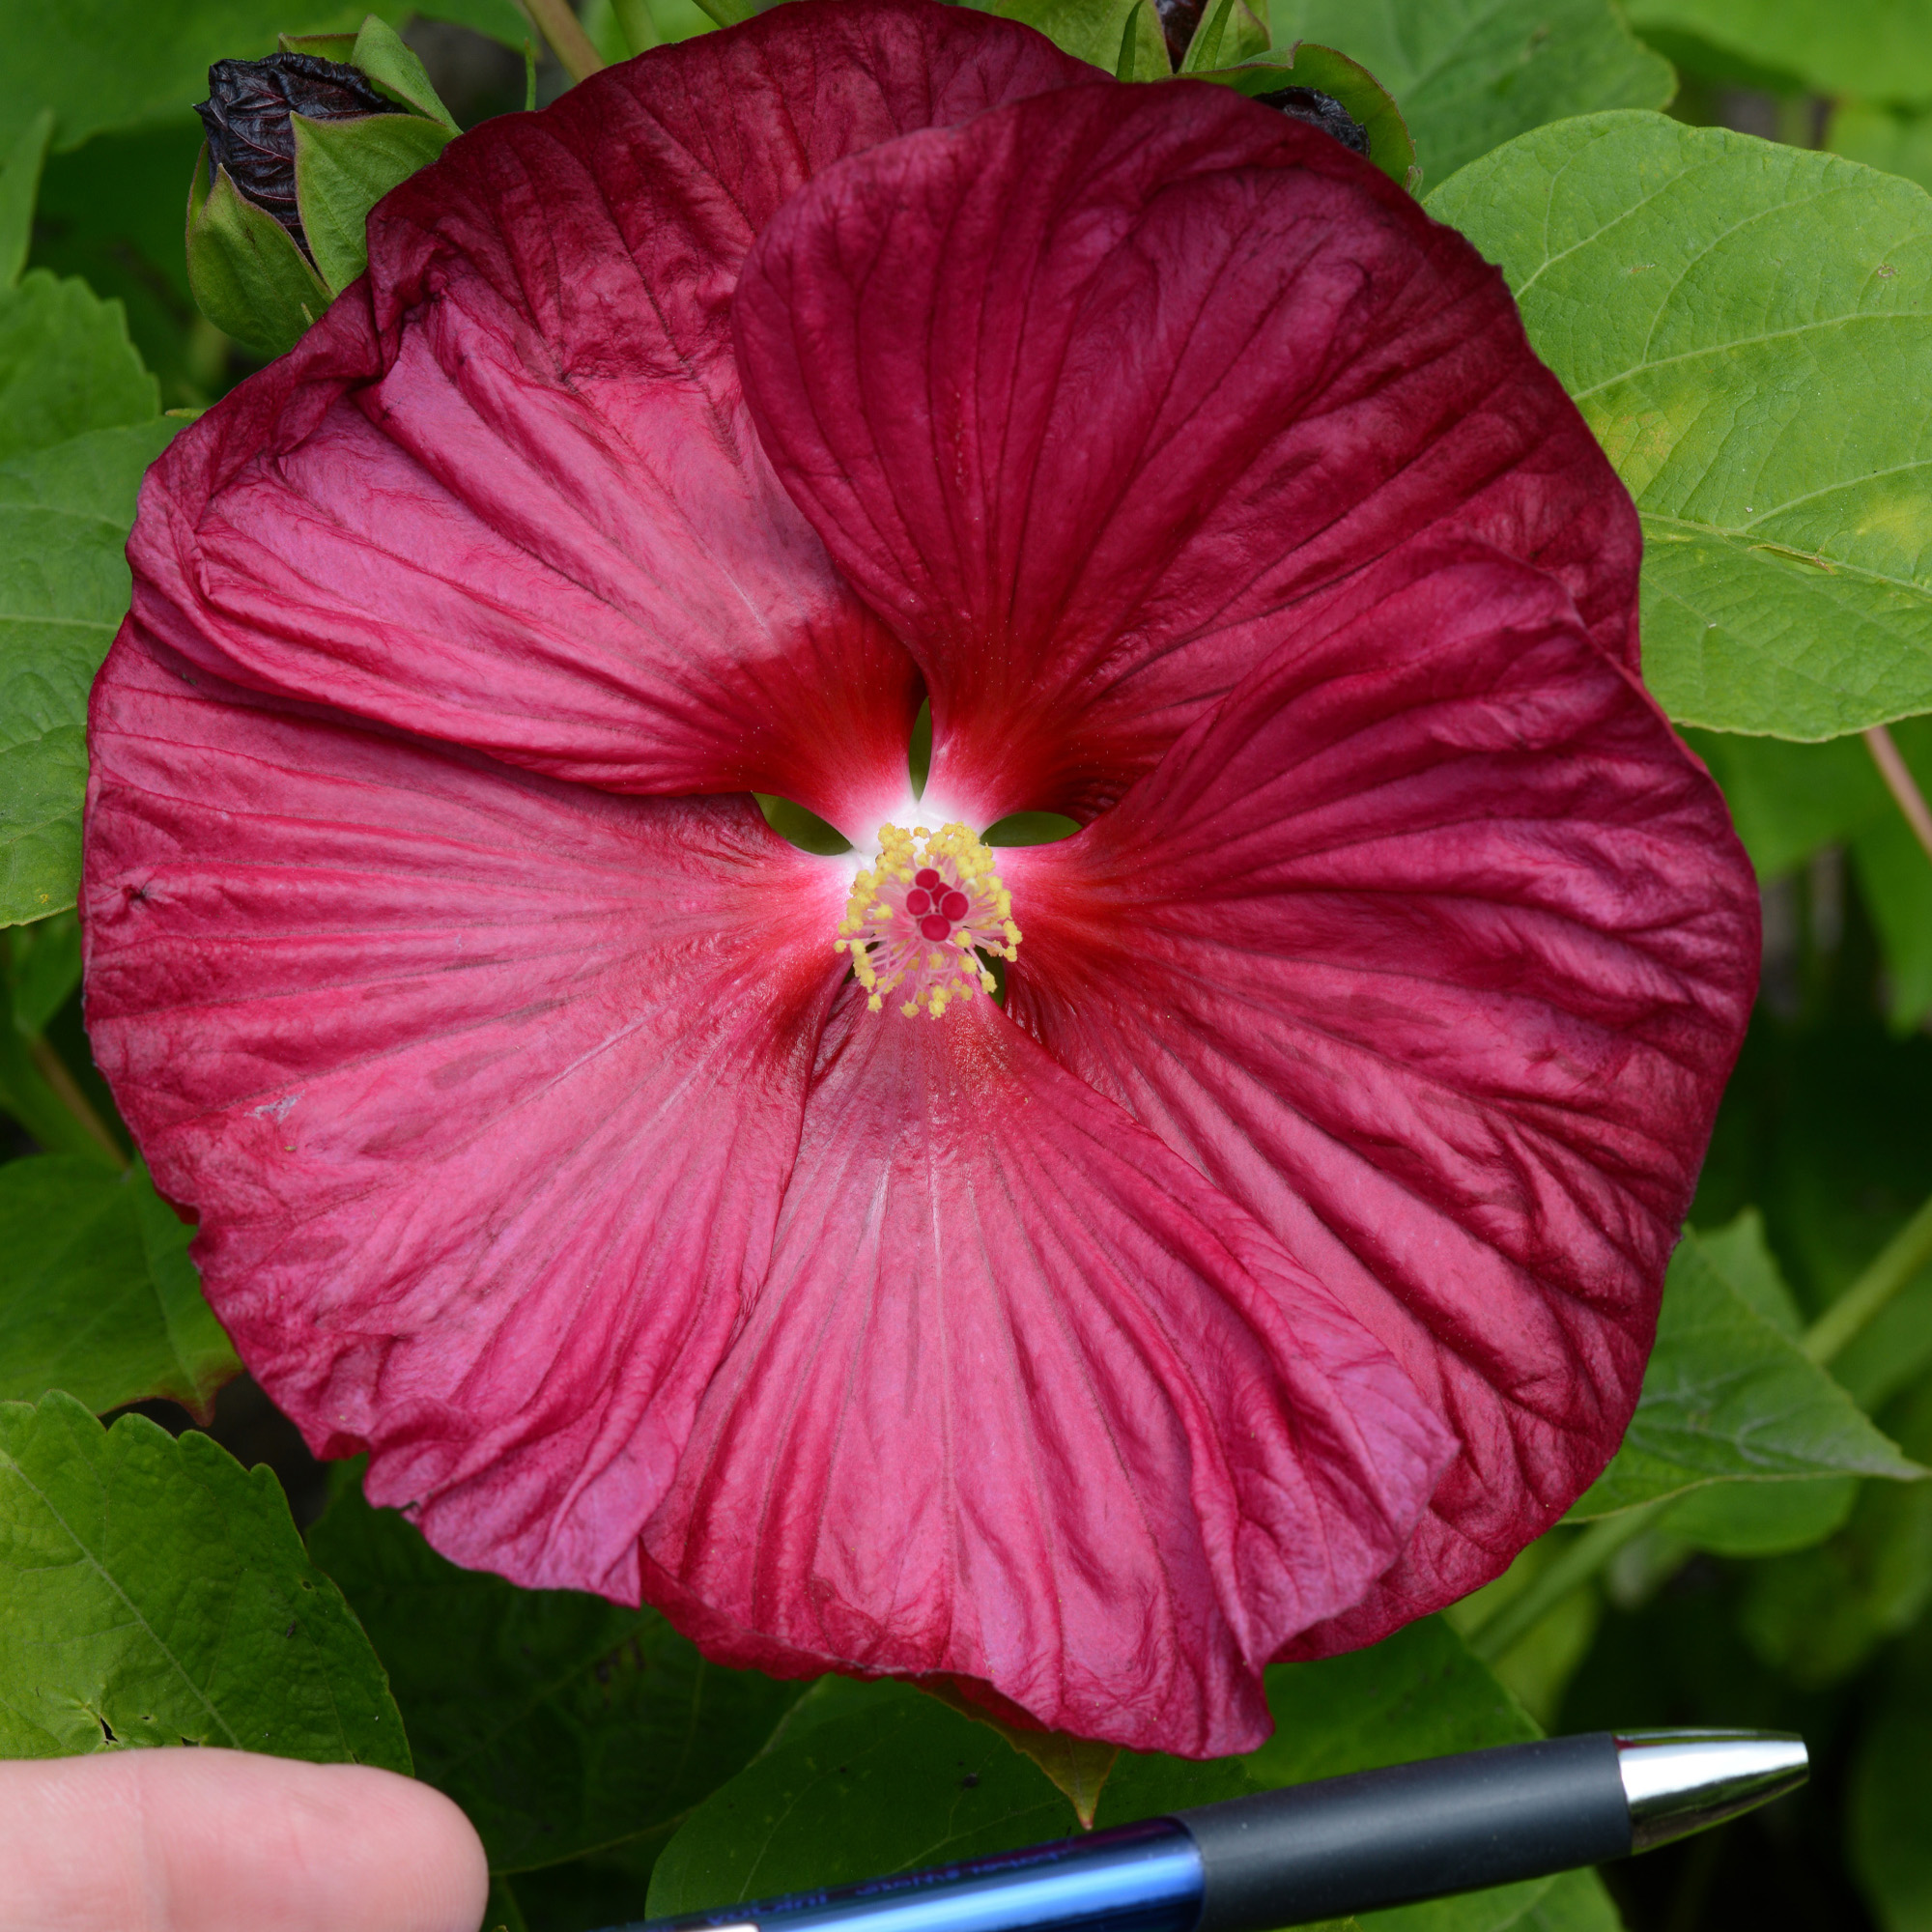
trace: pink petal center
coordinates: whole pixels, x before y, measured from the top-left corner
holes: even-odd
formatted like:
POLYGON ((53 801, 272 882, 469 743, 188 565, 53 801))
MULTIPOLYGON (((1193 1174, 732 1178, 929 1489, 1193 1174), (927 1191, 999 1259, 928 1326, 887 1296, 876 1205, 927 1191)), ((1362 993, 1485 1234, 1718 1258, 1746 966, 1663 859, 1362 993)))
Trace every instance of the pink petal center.
POLYGON ((851 954, 854 974, 867 993, 869 1011, 882 1011, 887 995, 904 989, 900 1011, 908 1018, 923 1008, 938 1020, 952 1001, 993 992, 996 980, 978 955, 984 951, 1013 961, 1022 935, 1011 916, 1011 899, 995 868, 992 851, 963 823, 953 822, 934 834, 922 824, 910 832, 889 822, 878 830, 879 859, 858 872, 834 950, 851 954))

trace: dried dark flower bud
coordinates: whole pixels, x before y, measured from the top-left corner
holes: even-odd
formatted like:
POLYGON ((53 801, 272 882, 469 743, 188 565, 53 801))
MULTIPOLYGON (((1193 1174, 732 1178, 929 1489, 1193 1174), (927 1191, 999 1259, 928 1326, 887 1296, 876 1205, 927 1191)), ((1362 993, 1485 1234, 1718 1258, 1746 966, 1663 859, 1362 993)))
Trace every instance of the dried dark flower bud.
POLYGON ((303 53, 281 52, 257 61, 220 60, 209 69, 211 99, 195 107, 208 132, 210 183, 224 168, 244 199, 273 217, 308 252, 297 199, 293 113, 314 122, 332 122, 407 112, 378 92, 358 69, 303 53))
POLYGON ((1206 9, 1207 0, 1155 0, 1156 11, 1161 24, 1171 66, 1179 71, 1206 9))
POLYGON ((1289 87, 1254 97, 1258 103, 1275 108, 1330 135, 1358 155, 1367 157, 1372 150, 1367 132, 1332 96, 1308 87, 1289 87))

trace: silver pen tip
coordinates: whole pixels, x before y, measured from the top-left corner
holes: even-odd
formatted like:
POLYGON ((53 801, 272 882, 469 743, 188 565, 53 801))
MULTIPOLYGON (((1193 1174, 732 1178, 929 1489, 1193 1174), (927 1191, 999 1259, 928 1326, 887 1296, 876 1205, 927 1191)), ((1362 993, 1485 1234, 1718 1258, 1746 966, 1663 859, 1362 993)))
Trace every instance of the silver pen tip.
POLYGON ((1619 1770, 1632 1820, 1632 1852, 1640 1852, 1720 1823, 1796 1789, 1808 1776, 1808 1756, 1803 1738, 1791 1733, 1744 1730, 1682 1729, 1615 1733, 1619 1770))

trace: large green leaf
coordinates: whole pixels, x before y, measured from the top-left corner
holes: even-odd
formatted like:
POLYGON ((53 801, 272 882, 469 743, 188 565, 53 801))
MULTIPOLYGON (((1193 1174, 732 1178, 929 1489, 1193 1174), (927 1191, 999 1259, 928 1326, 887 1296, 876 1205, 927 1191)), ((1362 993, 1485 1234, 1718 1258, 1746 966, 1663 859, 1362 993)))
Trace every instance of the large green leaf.
POLYGON ((1873 1426, 1840 1386, 1722 1278, 1708 1262, 1696 1234, 1688 1232, 1669 1265, 1657 1337, 1635 1412, 1617 1456, 1571 1513, 1576 1520, 1598 1517, 1719 1482, 1760 1482, 1853 1475, 1912 1479, 1923 1473, 1873 1426))
POLYGON ((46 148, 51 135, 53 116, 46 110, 30 120, 15 138, 11 151, 0 156, 0 289, 16 285, 27 259, 37 197, 46 148))
POLYGON ((62 1388, 99 1414, 145 1398, 166 1397, 205 1415, 218 1387, 242 1372, 231 1346, 203 1298, 187 1247, 192 1233, 156 1194, 142 1167, 117 1174, 90 1160, 49 1155, 0 1164, 0 1251, 8 1260, 0 1284, 0 1400, 36 1400, 48 1389, 62 1388))
POLYGON ((1886 100, 1932 99, 1932 19, 1920 0, 1632 0, 1627 12, 1638 33, 1654 28, 1692 34, 1744 60, 1793 73, 1820 92, 1844 92, 1886 100))
POLYGON ((1509 276, 1534 345, 1570 389, 1635 498, 1644 522, 1644 677, 1673 718, 1721 728, 1815 741, 1932 707, 1932 196, 1913 185, 1844 160, 1644 114, 1597 115, 1528 134, 1467 167, 1430 197, 1431 213, 1459 225, 1509 276))
POLYGON ((1606 0, 1432 0, 1426 5, 1404 4, 1404 0, 1270 0, 1274 45, 1284 48, 1303 38, 1336 49, 1364 65, 1397 99, 1427 179, 1437 182, 1499 144, 1548 122, 1607 107, 1663 107, 1675 88, 1670 65, 1634 41, 1606 0))
MULTIPOLYGON (((653 1917, 902 1871, 1065 1835, 1073 1824, 1067 1804, 1037 1768, 988 1729, 906 1685, 827 1679, 798 1704, 769 1749, 696 1810, 657 1861, 647 1905, 653 1917)), ((1266 1679, 1276 1735, 1253 1755, 1204 1763, 1124 1752, 1101 1796, 1097 1823, 1104 1827, 1248 1792, 1414 1758, 1533 1737, 1534 1724, 1439 1620, 1426 1619, 1370 1649, 1310 1664, 1276 1665, 1266 1679)), ((1541 1881, 1464 1898, 1374 1915, 1361 1923, 1384 1932, 1494 1932, 1516 1923, 1550 1888, 1541 1881)))
POLYGON ((344 1484, 309 1536, 310 1553, 341 1587, 383 1656, 413 1747, 418 1775, 455 1797, 475 1823, 497 1871, 544 1866, 624 1841, 663 1840, 682 1816, 747 1763, 800 1693, 799 1687, 709 1664, 657 1614, 570 1591, 525 1591, 487 1574, 460 1569, 433 1551, 414 1528, 394 1512, 371 1509, 353 1481, 344 1484))
POLYGON ((159 413, 158 389, 132 348, 119 304, 99 301, 83 283, 34 270, 14 289, 0 295, 0 463, 9 462, 90 431, 145 421, 159 413))
POLYGON ((177 1440, 141 1415, 126 1415, 107 1431, 72 1397, 55 1392, 35 1406, 0 1404, 0 1756, 55 1756, 128 1745, 212 1744, 319 1761, 350 1760, 408 1771, 409 1749, 380 1662, 341 1595, 304 1553, 279 1485, 267 1466, 248 1472, 207 1436, 191 1432, 177 1440))
MULTIPOLYGON (((93 430, 48 449, 0 460, 0 924, 36 920, 72 904, 80 867, 80 809, 86 778, 84 732, 87 693, 128 604, 129 582, 124 552, 141 476, 180 424, 153 418, 125 427, 93 430)), ((107 356, 104 381, 115 381, 116 359, 107 356)))

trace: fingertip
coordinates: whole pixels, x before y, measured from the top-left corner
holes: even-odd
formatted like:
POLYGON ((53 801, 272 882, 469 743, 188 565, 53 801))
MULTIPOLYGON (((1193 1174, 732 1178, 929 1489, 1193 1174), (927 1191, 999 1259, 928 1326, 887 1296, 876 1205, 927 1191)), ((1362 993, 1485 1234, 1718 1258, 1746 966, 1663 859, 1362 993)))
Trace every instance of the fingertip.
POLYGON ((120 1750, 92 1757, 0 1765, 0 1865, 13 1875, 0 1910, 2 1932, 478 1932, 488 1897, 487 1861, 475 1832, 460 1808, 427 1784, 369 1766, 309 1764, 229 1749, 120 1750))

